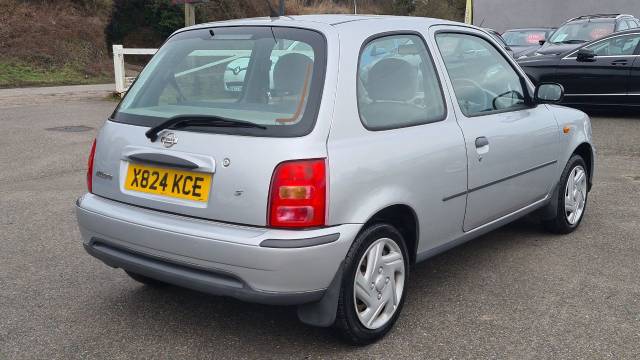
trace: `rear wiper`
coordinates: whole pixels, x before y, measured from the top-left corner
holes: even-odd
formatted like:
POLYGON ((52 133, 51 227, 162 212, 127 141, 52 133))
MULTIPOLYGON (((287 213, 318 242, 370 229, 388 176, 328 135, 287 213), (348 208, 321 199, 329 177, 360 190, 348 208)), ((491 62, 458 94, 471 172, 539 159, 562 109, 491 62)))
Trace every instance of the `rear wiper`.
POLYGON ((179 115, 171 118, 148 130, 145 134, 153 143, 157 140, 159 132, 166 129, 176 129, 191 126, 224 127, 247 128, 257 128, 265 130, 268 129, 264 126, 247 121, 231 119, 212 115, 179 115))

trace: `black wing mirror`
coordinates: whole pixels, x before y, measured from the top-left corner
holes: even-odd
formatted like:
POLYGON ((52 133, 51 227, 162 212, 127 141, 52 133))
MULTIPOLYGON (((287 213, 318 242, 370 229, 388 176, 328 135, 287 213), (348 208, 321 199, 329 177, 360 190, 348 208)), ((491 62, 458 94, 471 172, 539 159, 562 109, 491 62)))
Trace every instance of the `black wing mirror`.
POLYGON ((536 87, 534 95, 534 99, 536 103, 558 103, 562 101, 564 97, 564 89, 562 85, 555 83, 543 83, 536 87))
POLYGON ((541 46, 545 44, 547 42, 545 41, 547 40, 543 39, 538 41, 539 45, 541 45, 541 46))
POLYGON ((594 62, 596 59, 596 55, 594 51, 593 50, 585 49, 580 49, 577 54, 577 61, 580 62, 594 62))

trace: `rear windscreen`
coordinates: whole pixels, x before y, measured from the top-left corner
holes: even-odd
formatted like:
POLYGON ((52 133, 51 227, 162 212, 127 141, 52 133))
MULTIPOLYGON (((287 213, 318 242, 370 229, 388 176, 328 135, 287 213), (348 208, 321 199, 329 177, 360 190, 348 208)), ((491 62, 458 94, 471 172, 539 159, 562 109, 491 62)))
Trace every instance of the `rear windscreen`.
POLYGON ((171 37, 152 59, 134 83, 112 117, 113 121, 136 125, 152 127, 172 117, 189 115, 218 117, 249 122, 265 126, 267 130, 254 128, 194 127, 195 131, 261 136, 301 136, 310 132, 315 122, 323 85, 326 60, 325 40, 321 34, 310 30, 278 27, 225 27, 186 31, 171 37))
POLYGON ((546 32, 541 30, 515 30, 505 32, 502 36, 507 44, 507 45, 512 46, 534 46, 539 45, 539 41, 546 39, 546 32))
POLYGON ((555 44, 566 43, 576 43, 587 42, 599 39, 614 32, 615 26, 615 21, 611 20, 612 21, 587 21, 571 22, 564 25, 557 30, 550 39, 550 42, 555 44))

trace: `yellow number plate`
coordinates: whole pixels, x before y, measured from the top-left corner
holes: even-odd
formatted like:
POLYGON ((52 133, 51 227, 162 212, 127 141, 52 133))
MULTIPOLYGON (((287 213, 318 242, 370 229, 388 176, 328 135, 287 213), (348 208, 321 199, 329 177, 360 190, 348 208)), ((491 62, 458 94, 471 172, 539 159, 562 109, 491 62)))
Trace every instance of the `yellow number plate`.
POLYGON ((126 189, 136 191, 171 197, 203 202, 207 202, 211 185, 211 174, 155 167, 137 164, 129 164, 127 174, 124 185, 126 189))

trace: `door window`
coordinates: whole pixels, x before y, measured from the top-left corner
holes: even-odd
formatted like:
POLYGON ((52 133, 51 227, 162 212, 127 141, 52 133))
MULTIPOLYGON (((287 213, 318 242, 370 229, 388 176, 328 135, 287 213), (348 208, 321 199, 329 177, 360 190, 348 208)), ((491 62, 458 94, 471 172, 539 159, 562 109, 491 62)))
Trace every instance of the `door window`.
POLYGON ((597 56, 625 56, 634 55, 636 49, 640 40, 640 35, 631 35, 627 36, 620 36, 611 38, 585 47, 585 49, 594 51, 597 56))
POLYGON ((377 130, 397 128, 429 123, 445 119, 446 110, 442 90, 430 55, 422 39, 416 35, 394 35, 377 38, 368 43, 362 50, 359 61, 357 78, 358 96, 358 105, 362 122, 368 129, 377 130))
POLYGON ((456 33, 441 33, 436 36, 437 43, 443 58, 453 86, 457 100, 463 113, 468 117, 482 115, 499 111, 507 111, 521 109, 526 107, 525 96, 522 79, 512 66, 498 50, 486 40, 478 36, 456 33))

